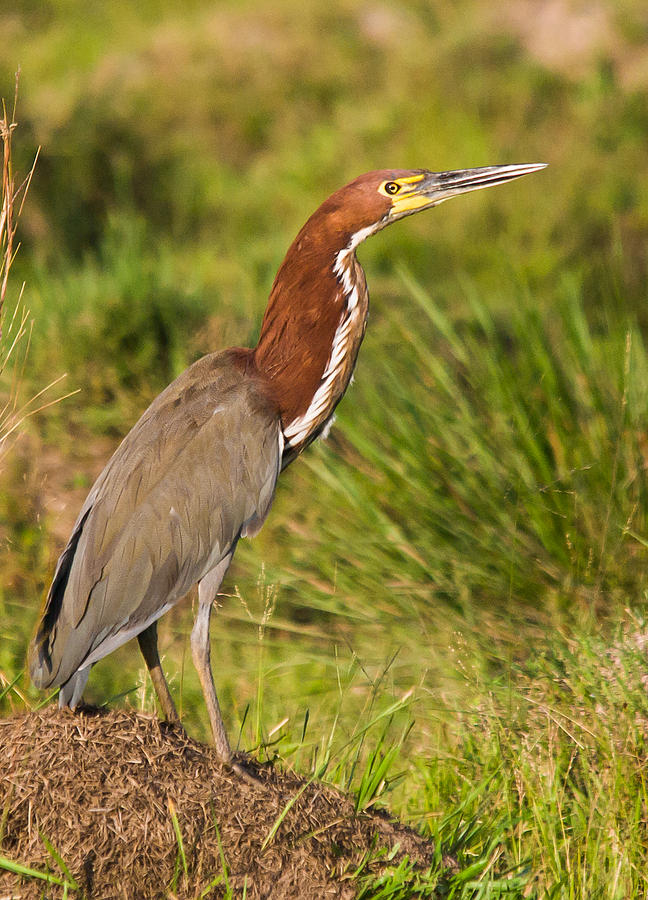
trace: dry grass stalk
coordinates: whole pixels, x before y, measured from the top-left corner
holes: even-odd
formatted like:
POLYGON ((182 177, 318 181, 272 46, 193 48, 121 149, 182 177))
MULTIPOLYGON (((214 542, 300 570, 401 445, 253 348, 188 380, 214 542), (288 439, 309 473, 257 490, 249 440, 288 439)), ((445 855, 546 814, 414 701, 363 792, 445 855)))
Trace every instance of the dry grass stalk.
MULTIPOLYGON (((32 166, 26 178, 16 188, 12 162, 12 135, 17 126, 16 115, 18 94, 19 72, 16 72, 14 98, 10 113, 8 111, 6 101, 2 98, 2 117, 0 121, 0 139, 2 143, 2 199, 0 212, 0 341, 3 334, 3 316, 10 271, 19 247, 15 241, 18 223, 33 176, 38 156, 37 152, 32 166)), ((7 357, 3 357, 0 366, 5 367, 7 357)))
POLYGON ((3 97, 1 102, 0 137, 2 144, 2 163, 0 217, 0 377, 4 396, 0 401, 0 461, 7 449, 9 437, 15 436, 24 419, 65 398, 60 397, 40 403, 48 391, 62 380, 63 375, 54 380, 21 406, 19 398, 31 336, 32 324, 29 311, 23 303, 24 283, 20 289, 18 298, 7 322, 5 305, 11 269, 20 245, 16 240, 18 223, 32 180, 39 153, 38 149, 28 175, 16 186, 12 158, 12 138, 17 125, 16 118, 19 78, 17 71, 13 102, 9 110, 3 97))

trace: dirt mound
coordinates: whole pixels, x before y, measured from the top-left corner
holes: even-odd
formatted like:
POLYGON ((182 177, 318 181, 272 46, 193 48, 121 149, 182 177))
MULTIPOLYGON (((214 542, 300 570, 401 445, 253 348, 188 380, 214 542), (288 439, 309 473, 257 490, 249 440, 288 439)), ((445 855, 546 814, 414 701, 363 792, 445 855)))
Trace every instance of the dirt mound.
MULTIPOLYGON (((223 896, 229 887, 233 896, 287 898, 354 897, 357 888, 345 876, 354 871, 368 851, 396 849, 391 865, 405 855, 425 868, 433 862, 434 846, 416 833, 376 813, 355 814, 352 802, 333 789, 266 766, 254 767, 261 784, 252 786, 221 767, 212 749, 149 716, 127 711, 73 713, 52 708, 0 721, 1 855, 41 870, 63 875, 46 843, 54 847, 88 898, 120 898, 174 897, 223 896), (179 828, 188 876, 174 825, 179 828)), ((27 898, 62 896, 62 889, 0 871, 0 896, 27 898)), ((384 855, 369 865, 379 872, 384 855)))

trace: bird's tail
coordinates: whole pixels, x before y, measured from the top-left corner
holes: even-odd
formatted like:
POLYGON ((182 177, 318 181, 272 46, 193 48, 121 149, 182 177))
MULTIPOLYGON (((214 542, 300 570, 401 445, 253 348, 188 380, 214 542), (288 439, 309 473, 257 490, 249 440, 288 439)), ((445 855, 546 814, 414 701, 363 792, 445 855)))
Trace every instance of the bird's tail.
POLYGON ((74 709, 78 706, 82 699, 82 695, 90 672, 90 666, 75 671, 70 678, 61 686, 59 693, 59 707, 69 707, 74 709))
MULTIPOLYGON (((53 650, 57 632, 62 624, 60 620, 64 596, 78 543, 81 536, 82 529, 88 514, 87 512, 79 521, 69 542, 59 559, 51 586, 44 602, 28 652, 28 664, 31 680, 36 687, 43 688, 64 683, 71 675, 72 671, 62 671, 62 660, 58 659, 58 665, 53 658, 53 650)), ((55 656, 61 656, 59 651, 55 656)), ((59 646, 61 642, 59 633, 59 646)), ((77 668, 73 665, 72 670, 77 668)))
POLYGON ((42 689, 55 686, 60 684, 59 701, 59 706, 75 708, 81 700, 90 670, 89 666, 72 673, 65 682, 61 682, 59 669, 55 670, 48 646, 49 642, 49 635, 43 630, 42 619, 28 650, 28 664, 31 681, 38 688, 42 689))
POLYGON ((45 626, 45 616, 42 616, 37 624, 36 631, 30 643, 28 654, 28 665, 31 681, 36 687, 42 689, 50 686, 55 678, 49 647, 49 633, 45 626))

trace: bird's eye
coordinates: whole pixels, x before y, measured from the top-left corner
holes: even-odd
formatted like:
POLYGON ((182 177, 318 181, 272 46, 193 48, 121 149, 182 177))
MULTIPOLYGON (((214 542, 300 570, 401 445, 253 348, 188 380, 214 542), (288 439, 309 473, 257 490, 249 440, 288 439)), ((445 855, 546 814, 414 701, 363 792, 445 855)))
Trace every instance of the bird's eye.
POLYGON ((397 193, 400 189, 400 185, 398 183, 391 181, 393 182, 387 182, 384 186, 384 191, 389 195, 393 195, 397 193))

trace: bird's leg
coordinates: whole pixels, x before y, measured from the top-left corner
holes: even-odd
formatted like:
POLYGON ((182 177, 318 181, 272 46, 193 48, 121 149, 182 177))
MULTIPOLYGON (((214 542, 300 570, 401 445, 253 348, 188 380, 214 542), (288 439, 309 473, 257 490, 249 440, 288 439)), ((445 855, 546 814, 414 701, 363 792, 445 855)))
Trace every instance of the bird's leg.
POLYGON ((193 661, 199 676, 208 712, 216 750, 222 762, 231 765, 232 754, 221 713, 214 684, 210 658, 210 636, 209 629, 212 606, 229 565, 234 551, 234 546, 230 553, 198 583, 199 607, 191 635, 191 644, 193 661))
POLYGON ((212 608, 223 578, 229 566, 235 547, 232 547, 230 553, 200 581, 198 586, 199 606, 191 636, 192 653, 194 664, 199 676, 210 720, 216 751, 221 761, 232 770, 243 780, 257 788, 261 782, 242 765, 234 760, 222 717, 214 684, 210 658, 210 640, 209 627, 212 608))
POLYGON ((231 765, 232 753, 222 718, 214 684, 210 658, 210 642, 209 627, 211 612, 214 596, 211 591, 207 592, 203 587, 204 579, 199 586, 199 606, 191 636, 191 645, 194 664, 199 676, 210 720, 216 750, 221 761, 227 765, 231 765))
POLYGON ((199 582, 199 607, 191 637, 191 643, 193 660, 200 679, 210 720, 216 751, 222 762, 228 766, 244 780, 256 788, 260 783, 244 766, 233 760, 233 756, 223 721, 215 689, 210 659, 210 643, 209 626, 212 607, 223 578, 229 566, 234 549, 199 582))
POLYGON ((157 624, 155 621, 138 635, 138 642, 164 715, 168 722, 180 725, 180 719, 166 680, 159 658, 157 640, 157 624))

